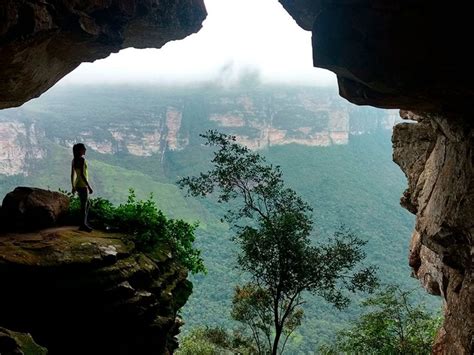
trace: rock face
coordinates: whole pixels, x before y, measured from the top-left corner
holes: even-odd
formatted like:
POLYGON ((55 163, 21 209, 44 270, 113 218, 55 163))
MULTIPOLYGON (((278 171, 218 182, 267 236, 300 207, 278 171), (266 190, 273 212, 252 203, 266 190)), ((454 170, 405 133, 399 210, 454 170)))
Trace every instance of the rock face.
POLYGON ((36 344, 30 335, 11 331, 7 329, 0 327, 0 354, 11 355, 46 355, 48 350, 36 344))
POLYGON ((101 87, 77 88, 57 89, 57 93, 26 104, 20 108, 0 111, 0 175, 31 175, 42 163, 43 158, 54 159, 52 152, 64 147, 71 148, 75 142, 83 142, 90 149, 103 154, 111 155, 128 154, 140 157, 154 156, 163 161, 171 151, 179 151, 196 143, 193 139, 199 126, 199 132, 213 128, 236 136, 238 141, 254 149, 262 149, 273 146, 292 144, 312 146, 348 145, 351 136, 375 132, 379 130, 391 130, 395 122, 400 120, 397 110, 361 109, 340 98, 332 88, 284 87, 277 88, 263 85, 256 88, 243 90, 238 88, 224 90, 220 87, 202 88, 198 93, 187 88, 175 88, 169 93, 158 90, 151 92, 144 88, 122 89, 108 93, 101 87), (13 129, 1 131, 1 127, 34 127, 26 140, 24 135, 13 129), (55 114, 57 107, 61 107, 61 115, 55 114))
POLYGON ((63 216, 67 213, 69 206, 69 198, 62 193, 49 191, 37 188, 25 187, 17 187, 15 190, 7 194, 4 198, 0 212, 3 220, 2 228, 9 230, 35 230, 55 226, 63 216))
POLYGON ((418 115, 411 112, 401 111, 402 117, 416 121, 418 123, 405 123, 395 126, 393 137, 394 160, 406 174, 409 186, 401 200, 402 205, 416 215, 416 225, 412 240, 409 261, 414 273, 428 292, 442 297, 445 304, 445 319, 436 341, 434 352, 441 354, 471 354, 474 350, 474 274, 473 266, 474 254, 474 127, 466 120, 449 120, 442 116, 434 114, 426 114, 418 115))
POLYGON ((35 159, 43 159, 46 155, 46 150, 40 144, 44 137, 44 131, 37 129, 36 124, 29 124, 25 122, 11 121, 6 122, 0 122, 0 175, 14 175, 23 174, 23 172, 28 171, 29 162, 35 159))
POLYGON ((315 66, 329 69, 337 74, 341 95, 353 103, 388 108, 414 109, 422 111, 453 112, 463 113, 472 111, 474 103, 474 90, 472 84, 474 80, 474 72, 465 68, 470 68, 474 60, 473 53, 466 53, 464 45, 471 41, 471 13, 468 2, 451 6, 444 2, 400 0, 390 1, 354 0, 350 1, 332 0, 319 1, 309 0, 279 0, 300 26, 313 33, 313 57, 315 66))
POLYGON ((38 96, 81 63, 107 57, 111 53, 127 47, 146 48, 150 47, 159 48, 169 41, 183 38, 199 30, 207 14, 202 0, 132 0, 128 1, 108 0, 89 0, 85 1, 65 0, 5 0, 0 3, 0 108, 17 106, 30 99, 38 96))
POLYGON ((0 237, 0 277, 2 281, 2 291, 0 295, 0 326, 30 333, 38 343, 47 348, 50 355, 59 354, 128 354, 132 355, 169 354, 178 346, 175 337, 182 323, 176 313, 185 303, 191 291, 191 284, 186 280, 187 272, 175 262, 164 247, 161 255, 148 256, 135 251, 133 246, 122 235, 101 233, 96 231, 89 234, 69 228, 56 228, 28 234, 5 234, 0 237))

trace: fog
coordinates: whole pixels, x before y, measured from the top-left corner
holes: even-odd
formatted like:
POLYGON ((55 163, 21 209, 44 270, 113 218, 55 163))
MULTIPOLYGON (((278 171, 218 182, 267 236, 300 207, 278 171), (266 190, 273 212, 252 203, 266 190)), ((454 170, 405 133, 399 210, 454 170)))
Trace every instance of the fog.
POLYGON ((317 85, 336 85, 335 76, 328 71, 314 68, 312 64, 311 32, 303 31, 276 0, 205 0, 208 16, 199 32, 182 40, 168 43, 161 49, 139 49, 130 48, 93 63, 84 63, 61 81, 62 84, 111 83, 158 83, 167 84, 209 81, 216 81, 224 85, 231 84, 243 76, 250 76, 264 82, 275 82, 317 85))

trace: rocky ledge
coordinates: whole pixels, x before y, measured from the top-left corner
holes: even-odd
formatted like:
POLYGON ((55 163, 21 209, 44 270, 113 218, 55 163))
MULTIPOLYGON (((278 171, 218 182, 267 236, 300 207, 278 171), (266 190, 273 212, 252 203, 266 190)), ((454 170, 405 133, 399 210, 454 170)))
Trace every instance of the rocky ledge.
POLYGON ((80 232, 71 227, 58 227, 30 233, 3 233, 0 237, 0 278, 2 282, 0 296, 0 326, 31 334, 37 342, 48 349, 50 355, 59 354, 170 354, 177 347, 176 336, 182 323, 176 313, 185 303, 191 292, 191 283, 186 280, 187 271, 175 262, 165 247, 162 252, 152 255, 146 255, 135 250, 133 244, 120 234, 111 234, 95 231, 91 233, 80 232))

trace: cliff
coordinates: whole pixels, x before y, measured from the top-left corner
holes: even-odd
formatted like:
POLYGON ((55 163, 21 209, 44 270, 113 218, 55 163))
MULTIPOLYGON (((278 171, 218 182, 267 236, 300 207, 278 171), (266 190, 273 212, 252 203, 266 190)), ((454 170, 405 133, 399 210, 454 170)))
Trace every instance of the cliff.
POLYGON ((445 117, 437 115, 418 115, 411 112, 402 111, 402 116, 417 122, 397 125, 393 133, 394 161, 400 166, 407 176, 409 185, 401 201, 402 205, 416 215, 416 224, 411 243, 409 262, 414 274, 429 293, 441 296, 445 304, 445 318, 443 326, 439 332, 434 349, 434 353, 467 354, 472 353, 474 334, 474 272, 472 262, 474 254, 473 242, 474 230, 474 129, 464 122, 448 123, 445 117))
POLYGON ((0 153, 0 175, 29 175, 42 160, 48 157, 48 147, 71 147, 77 141, 84 142, 90 150, 107 155, 127 154, 139 157, 164 156, 170 152, 179 151, 197 144, 196 137, 206 129, 213 128, 236 135, 238 141, 254 149, 264 149, 268 147, 289 144, 297 144, 309 146, 347 145, 351 135, 358 135, 383 130, 390 130, 399 117, 396 111, 364 110, 343 101, 333 89, 320 89, 286 86, 277 88, 263 85, 257 88, 233 89, 223 90, 216 86, 196 90, 176 87, 167 89, 170 93, 159 87, 151 92, 147 87, 136 87, 132 89, 105 89, 101 87, 60 89, 20 108, 0 112, 0 153), (86 95, 84 90, 91 91, 93 95, 86 95))
POLYGON ((191 291, 191 284, 186 280, 187 272, 172 259, 169 252, 163 249, 161 255, 152 257, 136 251, 133 244, 122 235, 97 232, 90 233, 80 232, 73 228, 63 227, 21 234, 7 233, 0 234, 0 276, 2 280, 2 291, 0 295, 0 326, 30 333, 38 343, 47 348, 50 354, 169 354, 178 346, 175 337, 182 322, 177 315, 178 310, 184 305, 191 291))
POLYGON ((8 355, 46 355, 47 351, 45 348, 40 346, 35 343, 31 335, 17 332, 13 332, 7 329, 0 327, 0 353, 8 355))
POLYGON ((423 111, 465 114, 472 111, 474 105, 472 83, 474 79, 474 72, 467 70, 474 60, 474 54, 465 52, 465 44, 470 41, 472 31, 470 27, 471 15, 469 3, 458 3, 455 7, 444 2, 400 0, 390 1, 354 0, 350 1, 330 0, 321 1, 305 0, 278 0, 302 28, 312 32, 313 58, 314 66, 331 70, 337 75, 340 94, 354 104, 423 111))

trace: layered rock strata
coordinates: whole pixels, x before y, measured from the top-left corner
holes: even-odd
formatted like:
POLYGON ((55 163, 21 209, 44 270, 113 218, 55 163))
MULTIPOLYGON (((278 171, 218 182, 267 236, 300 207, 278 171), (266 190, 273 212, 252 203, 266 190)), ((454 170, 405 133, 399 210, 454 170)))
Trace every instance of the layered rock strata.
POLYGON ((159 48, 169 41, 183 38, 199 30, 206 15, 206 10, 202 0, 133 0, 129 1, 109 0, 89 0, 85 1, 65 0, 5 0, 0 3, 0 108, 17 106, 30 99, 38 96, 83 62, 88 62, 103 58, 126 47, 146 48, 150 47, 159 48))
POLYGON ((160 255, 151 256, 140 253, 121 235, 96 232, 88 234, 64 227, 25 234, 0 234, 0 277, 2 281, 2 291, 0 295, 0 326, 32 334, 37 342, 48 349, 50 355, 59 354, 128 354, 170 354, 178 346, 175 337, 182 323, 176 312, 184 305, 191 291, 191 284, 186 280, 187 272, 175 262, 165 248, 160 255))
POLYGON ((438 334, 433 353, 446 354, 472 354, 474 350, 474 276, 473 264, 474 256, 474 127, 465 120, 448 119, 442 116, 433 114, 416 114, 402 110, 401 116, 417 123, 405 123, 395 126, 393 137, 394 161, 400 166, 407 176, 409 185, 400 203, 416 216, 416 226, 412 237, 409 262, 414 274, 429 293, 441 296, 444 301, 444 324, 438 334))

